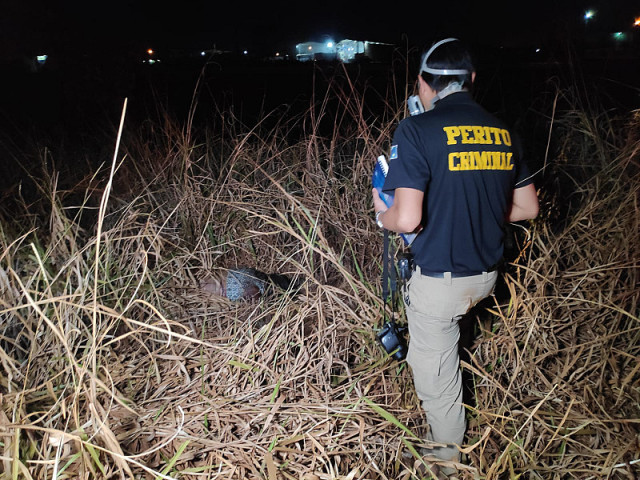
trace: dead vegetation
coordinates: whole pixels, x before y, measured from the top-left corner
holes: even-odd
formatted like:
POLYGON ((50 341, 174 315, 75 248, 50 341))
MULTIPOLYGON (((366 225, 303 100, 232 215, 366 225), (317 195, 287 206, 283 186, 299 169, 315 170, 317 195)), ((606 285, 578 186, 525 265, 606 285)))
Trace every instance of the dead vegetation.
MULTIPOLYGON (((415 478, 415 449, 425 431, 407 367, 386 358, 374 340, 383 318, 379 290, 381 235, 371 218, 369 176, 374 159, 386 145, 399 116, 391 111, 379 120, 368 118, 360 96, 335 89, 302 118, 282 119, 240 131, 233 127, 197 139, 190 124, 183 129, 166 122, 162 129, 126 136, 113 167, 99 171, 79 198, 59 189, 56 172, 37 177, 43 201, 2 211, 0 267, 0 448, 2 479, 22 478, 393 479, 415 478), (291 275, 297 287, 279 296, 237 304, 199 292, 198 281, 209 270, 240 265, 291 275), (301 138, 291 142, 288 132, 300 128, 301 138)), ((548 214, 515 230, 520 256, 506 270, 503 282, 510 295, 494 299, 489 315, 478 315, 472 355, 463 367, 473 374, 475 399, 469 406, 468 465, 460 465, 462 478, 635 478, 640 470, 640 337, 638 272, 639 250, 638 159, 640 119, 631 114, 622 130, 608 129, 587 112, 557 111, 550 129, 565 140, 550 155, 543 177, 562 179, 562 190, 551 181, 540 191, 548 214)))

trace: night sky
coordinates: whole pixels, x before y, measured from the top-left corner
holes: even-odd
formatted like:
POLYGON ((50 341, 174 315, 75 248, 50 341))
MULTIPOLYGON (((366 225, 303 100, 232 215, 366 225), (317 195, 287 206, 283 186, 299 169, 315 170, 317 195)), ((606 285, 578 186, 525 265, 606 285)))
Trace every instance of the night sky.
POLYGON ((3 14, 0 20, 0 46, 3 56, 19 51, 67 51, 96 49, 109 50, 144 48, 210 48, 215 44, 217 48, 231 50, 248 50, 263 54, 288 48, 300 42, 327 38, 369 40, 401 44, 424 45, 444 36, 456 36, 475 43, 499 45, 535 44, 586 28, 614 31, 631 28, 634 18, 640 15, 640 3, 628 0, 594 1, 541 0, 526 2, 437 1, 389 2, 377 9, 377 2, 332 2, 310 1, 288 2, 226 1, 222 2, 189 0, 167 3, 162 2, 114 0, 100 3, 75 0, 60 2, 40 0, 4 1, 3 14), (581 15, 590 7, 598 13, 589 26, 585 25, 581 15))
MULTIPOLYGON (((582 43, 585 60, 584 71, 599 81, 598 94, 616 108, 640 109, 640 66, 639 57, 640 29, 634 31, 633 22, 640 14, 640 2, 628 0, 601 0, 590 2, 571 0, 494 1, 460 0, 388 1, 378 8, 377 2, 300 0, 295 2, 185 0, 170 3, 147 0, 111 0, 107 2, 31 0, 0 0, 0 72, 3 86, 0 96, 0 146, 9 143, 24 148, 37 143, 32 138, 55 146, 57 137, 65 147, 89 152, 103 147, 104 138, 94 132, 105 132, 120 116, 123 98, 129 98, 128 121, 132 125, 155 114, 158 105, 165 105, 177 119, 184 118, 193 98, 194 87, 203 70, 200 51, 214 48, 238 54, 249 50, 250 56, 227 55, 214 58, 207 72, 207 82, 200 95, 198 112, 208 121, 210 112, 233 103, 248 123, 273 108, 286 104, 307 107, 311 69, 294 67, 286 62, 281 71, 274 63, 252 61, 278 52, 294 54, 296 43, 344 39, 377 41, 397 45, 394 54, 414 61, 420 49, 450 35, 466 41, 478 61, 480 77, 481 103, 510 123, 519 120, 553 75, 566 66, 571 43, 582 43), (146 49, 153 49, 162 63, 151 68, 146 49), (611 33, 625 30, 629 39, 615 44, 611 33), (593 9, 596 17, 585 23, 584 12, 593 9), (36 63, 36 55, 49 55, 44 64, 36 63), (587 46, 585 39, 598 39, 587 46)), ((372 64, 365 81, 386 92, 387 72, 372 64)), ((6 158, 0 158, 0 181, 11 176, 2 170, 6 158)))

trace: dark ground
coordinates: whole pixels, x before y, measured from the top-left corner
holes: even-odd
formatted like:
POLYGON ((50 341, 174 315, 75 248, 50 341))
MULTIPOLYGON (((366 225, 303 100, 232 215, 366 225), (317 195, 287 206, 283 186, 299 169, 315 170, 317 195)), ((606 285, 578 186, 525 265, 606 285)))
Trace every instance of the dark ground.
MULTIPOLYGON (((274 109, 291 114, 307 111, 314 95, 321 102, 328 79, 343 78, 337 83, 344 85, 345 71, 358 88, 366 91, 366 104, 371 115, 385 108, 385 101, 397 106, 403 104, 407 65, 406 55, 397 50, 391 62, 342 65, 333 63, 300 63, 292 61, 271 62, 243 57, 224 57, 181 59, 150 65, 128 55, 75 55, 52 57, 38 72, 27 68, 24 62, 6 63, 0 66, 4 87, 0 95, 0 190, 5 192, 24 177, 24 169, 40 163, 45 147, 58 166, 71 160, 90 170, 111 156, 124 98, 128 98, 127 126, 132 129, 143 122, 161 120, 167 113, 181 123, 186 119, 199 81, 194 127, 215 123, 221 111, 233 110, 235 118, 249 127, 274 109)), ((521 134, 533 169, 545 148, 550 108, 558 86, 580 85, 585 101, 603 103, 608 110, 628 111, 640 108, 640 61, 624 52, 594 51, 571 56, 559 51, 553 55, 537 54, 530 50, 508 51, 487 49, 477 58, 478 74, 475 89, 476 98, 489 110, 501 117, 521 134)), ((415 71, 416 54, 410 54, 409 71, 415 71)))

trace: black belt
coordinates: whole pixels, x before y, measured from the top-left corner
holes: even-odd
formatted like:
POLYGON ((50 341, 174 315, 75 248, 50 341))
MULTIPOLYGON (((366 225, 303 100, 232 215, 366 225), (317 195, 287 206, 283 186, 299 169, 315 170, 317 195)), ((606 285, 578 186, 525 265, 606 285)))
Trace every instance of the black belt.
POLYGON ((474 276, 492 272, 496 270, 496 267, 491 267, 484 271, 478 271, 456 272, 438 272, 425 270, 418 266, 418 267, 420 274, 424 276, 435 278, 445 278, 445 274, 451 273, 451 278, 458 278, 474 276))

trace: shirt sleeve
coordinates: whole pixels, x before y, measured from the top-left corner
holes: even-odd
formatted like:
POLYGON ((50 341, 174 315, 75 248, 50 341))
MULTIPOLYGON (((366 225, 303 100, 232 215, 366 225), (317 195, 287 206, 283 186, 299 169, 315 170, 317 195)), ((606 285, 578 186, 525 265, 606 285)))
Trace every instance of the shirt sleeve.
POLYGON ((513 140, 514 155, 516 156, 516 168, 517 168, 513 189, 524 187, 532 183, 533 183, 533 175, 531 175, 530 171, 525 161, 523 161, 523 146, 520 137, 516 134, 512 134, 513 140))
POLYGON ((412 118, 408 118, 400 122, 394 134, 389 161, 389 170, 383 187, 383 191, 390 194, 397 188, 412 188, 425 192, 431 176, 427 159, 422 147, 423 143, 415 122, 411 122, 412 118))

